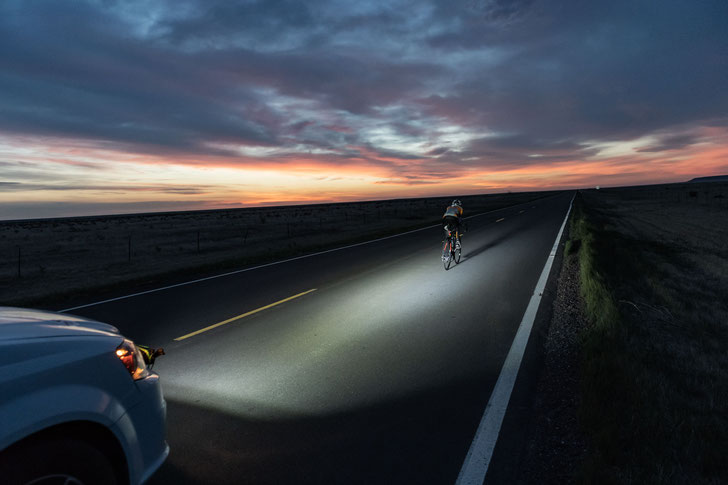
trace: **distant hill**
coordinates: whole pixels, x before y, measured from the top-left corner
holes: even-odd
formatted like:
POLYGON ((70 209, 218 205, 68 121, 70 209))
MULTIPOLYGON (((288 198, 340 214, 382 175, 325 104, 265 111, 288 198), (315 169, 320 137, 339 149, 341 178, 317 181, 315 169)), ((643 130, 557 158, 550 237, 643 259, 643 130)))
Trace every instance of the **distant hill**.
POLYGON ((692 179, 688 182, 692 183, 701 182, 728 182, 728 175, 720 175, 718 176, 699 177, 697 178, 692 179))

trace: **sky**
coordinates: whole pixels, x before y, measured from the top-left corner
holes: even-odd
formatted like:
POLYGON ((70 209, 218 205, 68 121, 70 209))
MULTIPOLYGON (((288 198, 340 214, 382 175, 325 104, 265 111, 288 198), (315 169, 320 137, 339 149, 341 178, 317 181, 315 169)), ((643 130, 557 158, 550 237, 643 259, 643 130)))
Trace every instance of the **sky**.
POLYGON ((724 0, 621 0, 592 2, 583 0, 283 1, 174 0, 3 0, 0 4, 0 219, 7 219, 313 203, 678 182, 701 176, 728 174, 728 2, 724 0))

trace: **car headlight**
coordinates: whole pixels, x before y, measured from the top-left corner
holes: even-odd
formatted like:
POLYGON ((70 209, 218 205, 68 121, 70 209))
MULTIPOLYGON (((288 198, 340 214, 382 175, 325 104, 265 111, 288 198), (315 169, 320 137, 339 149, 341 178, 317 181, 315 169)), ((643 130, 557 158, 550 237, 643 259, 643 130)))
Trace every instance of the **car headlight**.
POLYGON ((142 379, 148 376, 149 372, 140 351, 139 350, 132 341, 126 339, 116 348, 116 355, 127 369, 134 380, 142 379))

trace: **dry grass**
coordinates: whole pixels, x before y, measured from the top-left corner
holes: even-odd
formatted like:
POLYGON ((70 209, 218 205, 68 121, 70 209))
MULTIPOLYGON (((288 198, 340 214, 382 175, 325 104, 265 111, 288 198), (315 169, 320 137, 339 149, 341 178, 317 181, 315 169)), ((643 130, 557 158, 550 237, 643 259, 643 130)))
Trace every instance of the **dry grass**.
POLYGON ((728 479, 724 456, 728 435, 728 251, 728 211, 719 204, 702 203, 689 196, 685 199, 649 198, 635 190, 585 191, 576 209, 571 236, 578 239, 582 269, 582 292, 592 324, 584 335, 584 393, 583 424, 593 440, 594 452, 583 469, 582 479, 586 483, 725 483, 728 479))
MULTIPOLYGON (((72 295, 77 299, 80 292, 92 293, 104 288, 111 291, 125 287, 130 288, 176 278, 188 279, 197 275, 262 263, 425 226, 437 222, 452 197, 394 200, 369 202, 207 211, 1 222, 0 227, 0 304, 40 305, 72 295)), ((501 194, 461 197, 468 216, 553 194, 540 193, 501 194)))

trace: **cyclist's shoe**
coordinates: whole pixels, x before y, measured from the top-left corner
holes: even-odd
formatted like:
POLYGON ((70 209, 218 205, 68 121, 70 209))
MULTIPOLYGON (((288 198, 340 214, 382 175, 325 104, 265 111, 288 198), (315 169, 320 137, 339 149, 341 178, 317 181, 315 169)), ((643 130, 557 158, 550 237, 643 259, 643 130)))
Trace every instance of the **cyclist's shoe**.
POLYGON ((457 240, 456 243, 456 249, 461 249, 461 244, 460 240, 457 240))

